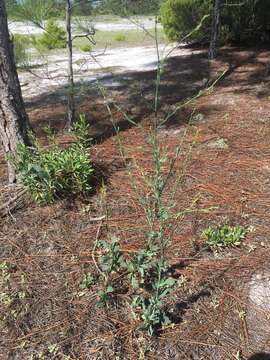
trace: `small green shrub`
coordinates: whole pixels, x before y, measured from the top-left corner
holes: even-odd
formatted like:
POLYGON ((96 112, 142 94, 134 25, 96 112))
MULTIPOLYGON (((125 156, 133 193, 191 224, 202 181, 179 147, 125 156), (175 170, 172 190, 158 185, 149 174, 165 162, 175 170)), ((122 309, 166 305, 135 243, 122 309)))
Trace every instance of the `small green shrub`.
POLYGON ((92 47, 90 43, 86 44, 84 44, 80 46, 80 50, 84 52, 90 52, 92 51, 92 47))
POLYGON ((222 226, 216 229, 210 226, 203 233, 207 240, 207 244, 210 248, 214 249, 220 247, 232 247, 240 245, 242 240, 245 236, 246 235, 246 231, 243 227, 239 226, 234 226, 222 225, 222 226))
POLYGON ((30 148, 24 145, 19 145, 17 151, 16 159, 14 161, 17 173, 23 185, 25 186, 35 202, 41 205, 51 203, 59 198, 70 197, 81 195, 86 195, 91 189, 90 182, 93 171, 88 153, 87 142, 88 127, 83 116, 76 125, 74 131, 77 137, 77 141, 64 150, 53 142, 50 149, 44 149, 36 142, 35 148, 30 148))
POLYGON ((126 35, 119 33, 120 34, 116 34, 114 37, 114 40, 118 42, 125 42, 127 38, 126 39, 126 35))
POLYGON ((65 48, 66 46, 66 35, 64 30, 58 26, 54 20, 50 19, 47 23, 43 35, 37 40, 38 44, 47 49, 54 49, 65 48))

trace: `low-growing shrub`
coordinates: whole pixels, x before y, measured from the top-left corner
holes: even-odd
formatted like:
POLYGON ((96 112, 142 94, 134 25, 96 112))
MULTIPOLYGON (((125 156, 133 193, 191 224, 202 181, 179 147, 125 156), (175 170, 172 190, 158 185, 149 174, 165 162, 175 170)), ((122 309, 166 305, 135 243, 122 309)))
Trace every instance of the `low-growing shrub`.
POLYGON ((86 44, 84 44, 80 46, 80 50, 84 52, 90 52, 92 51, 92 47, 90 43, 86 44))
POLYGON ((65 48, 66 46, 66 34, 64 30, 60 27, 57 24, 54 20, 50 19, 47 23, 43 35, 38 39, 37 43, 47 49, 54 49, 65 48))
POLYGON ((208 246, 213 249, 220 247, 232 247, 240 245, 242 240, 245 236, 246 235, 246 231, 243 227, 239 226, 234 226, 222 225, 221 227, 217 228, 216 229, 210 226, 202 233, 206 237, 207 241, 206 241, 208 246))
POLYGON ((90 181, 93 170, 89 156, 87 143, 88 127, 84 118, 85 117, 81 117, 81 121, 76 124, 74 131, 77 137, 77 141, 64 150, 58 145, 51 141, 50 149, 42 148, 36 141, 35 148, 30 148, 22 144, 18 146, 17 155, 14 161, 17 173, 22 183, 27 189, 29 193, 35 202, 41 205, 51 203, 59 198, 72 197, 79 195, 86 195, 91 189, 90 181))
POLYGON ((124 34, 118 33, 120 34, 116 34, 114 37, 114 40, 118 42, 122 42, 126 41, 126 36, 124 34))

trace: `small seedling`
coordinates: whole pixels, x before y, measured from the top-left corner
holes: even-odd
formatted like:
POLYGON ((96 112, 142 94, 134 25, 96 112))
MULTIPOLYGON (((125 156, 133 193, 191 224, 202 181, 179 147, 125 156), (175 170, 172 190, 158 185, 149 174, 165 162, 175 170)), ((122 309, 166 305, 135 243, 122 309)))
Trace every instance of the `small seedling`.
POLYGON ((206 242, 208 246, 212 249, 214 249, 220 247, 233 247, 238 246, 240 245, 242 240, 245 236, 247 231, 242 227, 240 226, 234 226, 222 225, 222 226, 216 229, 210 226, 203 232, 203 236, 205 236, 207 240, 206 242))

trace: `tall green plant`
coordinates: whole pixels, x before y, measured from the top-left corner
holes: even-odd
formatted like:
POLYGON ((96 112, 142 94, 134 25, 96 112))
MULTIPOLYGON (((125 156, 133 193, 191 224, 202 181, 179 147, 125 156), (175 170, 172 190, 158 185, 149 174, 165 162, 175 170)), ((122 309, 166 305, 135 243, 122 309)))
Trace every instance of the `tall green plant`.
MULTIPOLYGON (((170 294, 175 290, 176 280, 169 275, 170 265, 168 255, 168 250, 174 234, 186 214, 198 210, 193 208, 197 201, 196 197, 192 202, 189 207, 181 211, 178 210, 175 198, 185 175, 185 170, 195 141, 186 147, 185 142, 189 126, 181 133, 178 144, 171 155, 160 137, 160 127, 165 125, 171 117, 184 106, 205 93, 201 91, 192 98, 182 103, 161 118, 159 114, 160 102, 160 90, 161 78, 164 71, 165 58, 161 59, 157 37, 157 18, 155 25, 156 52, 158 61, 154 97, 152 105, 153 115, 151 124, 145 134, 145 127, 133 121, 128 115, 116 102, 108 101, 105 89, 101 85, 99 88, 104 98, 104 102, 116 134, 116 138, 120 153, 126 165, 130 181, 143 215, 144 224, 143 231, 143 245, 133 254, 126 254, 121 248, 121 239, 115 238, 100 241, 98 261, 96 261, 97 252, 95 243, 92 256, 98 272, 98 293, 100 300, 108 306, 117 298, 117 293, 128 287, 128 304, 134 317, 140 322, 140 329, 147 331, 149 335, 153 335, 164 326, 168 326, 171 321, 166 305, 170 294), (130 156, 127 156, 124 144, 117 125, 114 119, 112 106, 116 108, 128 122, 142 131, 146 137, 151 156, 146 168, 130 161, 130 156), (139 178, 135 177, 134 170, 136 174, 141 174, 139 178)), ((206 91, 210 90, 218 80, 213 83, 206 91)))
MULTIPOLYGON (((120 274, 116 279, 122 278, 129 283, 130 291, 129 305, 135 318, 141 322, 140 328, 146 330, 150 335, 154 335, 159 328, 170 324, 170 318, 166 309, 166 303, 169 295, 174 289, 176 281, 169 274, 169 262, 167 256, 167 251, 175 231, 183 214, 177 212, 175 200, 176 190, 183 179, 184 169, 192 148, 192 143, 187 153, 184 149, 184 141, 187 131, 182 134, 173 156, 169 157, 167 149, 159 137, 159 127, 165 124, 172 114, 170 112, 163 118, 159 118, 159 95, 161 76, 163 72, 164 60, 160 56, 159 46, 157 40, 157 20, 156 23, 156 44, 158 64, 154 100, 152 105, 154 118, 147 135, 147 142, 151 153, 150 166, 152 170, 148 172, 142 167, 137 168, 136 163, 126 163, 129 174, 130 180, 140 206, 144 214, 145 225, 144 232, 144 245, 133 255, 128 257, 121 255, 122 260, 118 269, 113 269, 120 274), (135 166, 141 175, 137 183, 132 170, 135 166), (184 161, 179 160, 184 157, 184 161)), ((115 130, 120 153, 125 160, 125 147, 121 139, 118 128, 114 121, 111 105, 107 102, 105 90, 101 87, 100 89, 104 97, 105 103, 115 130)), ((105 292, 107 301, 117 292, 117 281, 111 276, 107 277, 105 290, 109 288, 110 292, 105 292)), ((126 120, 144 131, 140 124, 136 124, 115 102, 113 105, 125 116, 126 120)), ((115 256, 110 250, 110 258, 115 256)), ((111 242, 106 242, 109 249, 111 242)))

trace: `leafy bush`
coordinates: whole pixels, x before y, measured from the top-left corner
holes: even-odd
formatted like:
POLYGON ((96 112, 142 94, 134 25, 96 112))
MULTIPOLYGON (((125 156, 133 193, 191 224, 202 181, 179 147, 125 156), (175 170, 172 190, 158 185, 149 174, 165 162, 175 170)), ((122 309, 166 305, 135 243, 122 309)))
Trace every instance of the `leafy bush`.
MULTIPOLYGON (((222 29, 221 27, 222 40, 226 42, 246 43, 250 44, 259 41, 270 41, 270 2, 267 0, 253 0, 241 1, 237 4, 236 0, 228 0, 222 8, 221 17, 222 29)), ((213 1, 207 0, 167 0, 161 8, 161 20, 167 37, 171 40, 179 40, 191 32, 193 35, 189 37, 189 41, 195 39, 199 41, 203 39, 209 40, 210 35, 210 31, 211 16, 204 18, 207 14, 212 15, 213 11, 213 1), (193 31, 200 23, 203 18, 204 20, 202 24, 196 31, 193 31)))
POLYGON ((114 37, 114 40, 119 42, 123 42, 126 41, 126 36, 124 34, 118 33, 120 34, 116 34, 114 37))
POLYGON ((41 205, 51 203, 58 198, 69 197, 77 195, 86 195, 91 189, 90 182, 93 171, 88 153, 87 140, 88 128, 84 117, 81 117, 74 130, 77 137, 77 141, 64 150, 53 142, 50 149, 44 149, 36 142, 35 148, 30 148, 22 144, 18 146, 16 159, 14 161, 17 173, 23 184, 25 186, 35 202, 41 205))
MULTIPOLYGON (((200 23, 204 17, 206 15, 211 13, 211 2, 208 0, 168 0, 161 6, 161 21, 163 25, 165 33, 169 39, 175 41, 180 39, 186 36, 194 30, 200 23)), ((189 37, 190 40, 195 38, 197 39, 203 37, 209 28, 210 21, 208 17, 208 20, 203 22, 202 26, 189 37)))
POLYGON ((245 236, 246 235, 246 231, 243 227, 239 226, 235 226, 233 227, 226 225, 224 225, 217 229, 212 228, 211 226, 206 229, 203 233, 207 240, 207 244, 210 248, 225 247, 231 247, 240 245, 241 241, 245 236))
POLYGON ((65 48, 66 46, 66 35, 64 30, 58 26, 54 20, 50 19, 47 23, 43 34, 38 40, 39 44, 47 49, 52 49, 65 48))

